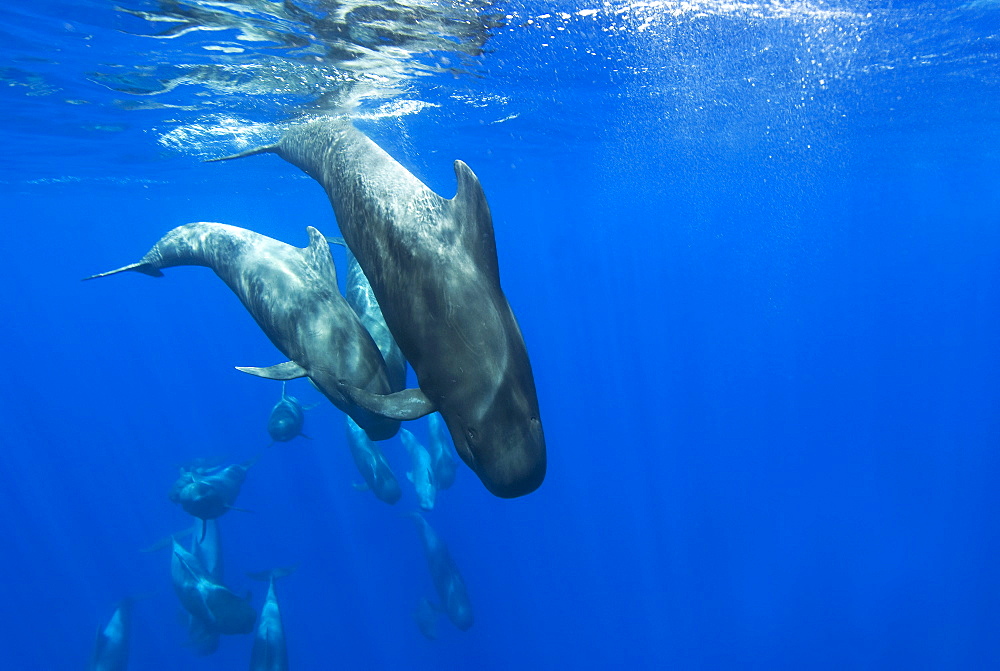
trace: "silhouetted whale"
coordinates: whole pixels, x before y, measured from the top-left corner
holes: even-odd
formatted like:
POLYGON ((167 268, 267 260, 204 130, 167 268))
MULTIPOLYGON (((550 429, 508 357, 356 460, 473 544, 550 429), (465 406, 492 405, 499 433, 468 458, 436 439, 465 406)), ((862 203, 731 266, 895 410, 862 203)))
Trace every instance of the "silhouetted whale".
POLYGON ((411 516, 418 528, 433 582, 441 603, 440 608, 444 610, 454 625, 462 630, 467 630, 472 626, 474 619, 472 608, 464 581, 450 554, 447 546, 419 513, 412 513, 411 516))
POLYGON ((329 242, 343 246, 345 251, 348 265, 345 295, 347 301, 374 340, 382 355, 385 362, 392 392, 404 390, 406 382, 406 361, 387 326, 380 307, 370 285, 354 255, 341 238, 328 238, 329 242))
POLYGON ((412 616, 422 634, 429 640, 435 640, 437 637, 437 622, 439 609, 426 598, 422 597, 417 606, 412 613, 412 616))
POLYGON ((456 463, 452 455, 445 427, 439 413, 433 413, 427 416, 429 436, 428 448, 431 458, 436 487, 440 490, 449 488, 454 482, 456 475, 456 463))
POLYGON ((88 671, 126 671, 128 664, 130 646, 132 610, 134 602, 132 598, 124 598, 118 605, 106 625, 98 631, 96 639, 94 652, 88 667, 88 671))
POLYGON ((253 579, 269 581, 269 588, 256 629, 250 664, 250 671, 288 671, 287 649, 281 615, 275 591, 275 580, 291 573, 294 569, 289 568, 250 574, 253 579))
POLYGON ((286 382, 282 381, 282 396, 273 407, 270 413, 267 424, 267 430, 273 441, 288 442, 300 435, 308 438, 302 431, 304 420, 304 409, 296 398, 286 394, 286 382))
MULTIPOLYGON (((235 464, 205 474, 182 470, 181 474, 171 490, 169 497, 174 503, 178 503, 188 514, 206 521, 217 518, 232 509, 245 481, 247 471, 257 459, 241 464, 235 464)), ((202 538, 207 532, 207 527, 203 527, 202 538)))
POLYGON ((367 487, 378 499, 389 504, 395 504, 401 497, 402 492, 397 480, 391 468, 377 444, 370 440, 364 432, 351 418, 347 416, 346 420, 347 436, 352 458, 367 487))
POLYGON ((400 435, 401 441, 409 454, 411 462, 411 467, 407 474, 407 478, 413 485, 420 508, 425 511, 429 511, 434 508, 437 490, 431 455, 421 442, 407 429, 400 429, 400 435))
POLYGON ((480 182, 464 162, 456 161, 457 195, 451 200, 442 199, 345 119, 325 118, 291 128, 277 144, 244 152, 229 159, 272 151, 321 182, 332 204, 342 234, 368 279, 391 333, 416 374, 419 388, 387 395, 360 388, 345 378, 341 391, 355 403, 385 416, 409 421, 438 409, 448 426, 457 451, 494 495, 511 498, 529 493, 541 485, 546 469, 545 445, 532 372, 522 334, 501 288, 491 215, 480 182))
POLYGON ((199 222, 178 227, 167 233, 139 262, 87 278, 92 279, 132 270, 159 278, 162 268, 185 265, 210 267, 238 297, 270 340, 290 361, 267 368, 240 367, 242 371, 272 379, 286 380, 307 376, 328 399, 362 426, 374 441, 394 436, 399 423, 363 408, 344 395, 343 386, 357 387, 373 394, 390 393, 390 388, 383 359, 371 337, 338 290, 334 263, 326 239, 315 228, 307 227, 311 243, 305 248, 298 248, 245 229, 217 223, 199 222))
MULTIPOLYGON (((216 584, 222 585, 224 580, 224 565, 218 520, 212 519, 197 523, 192 532, 191 553, 204 569, 209 579, 216 584)), ((188 642, 197 655, 206 656, 214 653, 218 649, 220 634, 210 624, 193 615, 189 614, 188 630, 189 634, 188 642)))
POLYGON ((171 568, 172 582, 176 593, 184 608, 192 615, 204 622, 209 628, 222 634, 242 634, 251 632, 257 615, 248 600, 241 598, 224 586, 212 580, 206 570, 194 555, 183 548, 175 539, 173 545, 171 568))

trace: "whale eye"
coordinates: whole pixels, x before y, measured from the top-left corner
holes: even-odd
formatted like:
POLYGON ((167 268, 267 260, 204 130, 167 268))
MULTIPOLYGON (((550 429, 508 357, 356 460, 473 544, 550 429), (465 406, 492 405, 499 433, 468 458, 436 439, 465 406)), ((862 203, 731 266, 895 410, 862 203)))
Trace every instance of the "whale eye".
POLYGON ((467 429, 467 435, 470 441, 475 441, 478 435, 475 429, 471 427, 467 429))

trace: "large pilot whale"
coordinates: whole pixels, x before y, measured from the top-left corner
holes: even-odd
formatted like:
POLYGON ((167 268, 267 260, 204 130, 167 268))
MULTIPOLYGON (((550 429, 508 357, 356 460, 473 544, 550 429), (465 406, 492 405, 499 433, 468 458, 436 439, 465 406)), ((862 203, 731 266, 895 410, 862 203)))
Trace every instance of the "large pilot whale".
POLYGON ((398 422, 360 406, 345 395, 344 388, 358 388, 374 395, 392 392, 383 359, 375 343, 339 291, 334 264, 326 238, 314 227, 306 227, 311 242, 307 248, 299 248, 242 228, 218 223, 198 222, 177 227, 163 236, 139 262, 86 278, 93 279, 131 270, 160 278, 163 268, 186 265, 210 267, 235 293, 270 340, 290 361, 266 368, 240 367, 242 371, 270 379, 285 380, 308 376, 319 390, 336 406, 349 415, 375 440, 391 438, 398 429, 398 422))
POLYGON ((459 454, 495 496, 514 497, 530 493, 542 483, 546 468, 545 446, 533 376, 523 336, 501 287, 491 214, 479 180, 465 163, 456 160, 457 194, 450 201, 436 194, 346 119, 327 117, 291 127, 277 143, 215 161, 273 152, 303 170, 323 186, 331 202, 343 237, 367 277, 392 335, 415 372, 419 387, 386 395, 344 379, 341 392, 357 404, 387 417, 409 421, 437 410, 445 420, 459 454))

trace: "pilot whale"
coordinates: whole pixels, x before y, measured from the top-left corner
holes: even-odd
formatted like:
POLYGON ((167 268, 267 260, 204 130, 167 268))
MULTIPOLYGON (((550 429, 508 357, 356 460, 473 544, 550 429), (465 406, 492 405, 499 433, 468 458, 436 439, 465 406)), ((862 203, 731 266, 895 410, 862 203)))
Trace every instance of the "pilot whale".
POLYGON ((439 413, 433 413, 428 416, 429 445, 428 450, 431 456, 435 482, 438 489, 448 489, 454 483, 456 474, 456 464, 451 454, 444 425, 439 413))
MULTIPOLYGON (((363 488, 370 489, 375 496, 380 500, 391 505, 397 503, 401 497, 402 492, 398 482, 388 462, 378 445, 369 439, 356 423, 348 417, 346 421, 347 436, 352 458, 364 481, 363 488)), ((356 485, 359 489, 363 486, 356 485)))
POLYGON ((177 227, 162 237, 139 262, 87 278, 93 279, 131 270, 160 278, 163 268, 185 265, 207 266, 213 270, 238 297, 270 340, 290 361, 266 368, 239 367, 242 371, 270 379, 285 380, 308 376, 319 390, 336 406, 349 415, 375 440, 391 438, 398 429, 398 422, 363 408, 344 394, 345 385, 381 395, 391 391, 383 359, 375 343, 339 291, 334 264, 326 238, 314 227, 307 227, 310 245, 301 249, 245 229, 220 223, 200 222, 177 227))
POLYGON ((512 498, 533 492, 543 481, 546 469, 545 445, 533 376, 524 339, 501 286, 491 213, 479 180, 465 163, 456 160, 457 194, 451 201, 436 194, 346 119, 327 117, 291 127, 278 143, 214 161, 274 152, 320 182, 330 199, 342 234, 369 282, 390 331, 416 375, 419 387, 386 395, 344 380, 340 387, 343 394, 362 407, 393 419, 412 420, 437 410, 445 420, 458 453, 494 495, 512 498))
POLYGON ((286 394, 286 386, 287 382, 283 381, 281 397, 272 409, 267 422, 267 430, 273 441, 278 442, 288 442, 298 436, 309 437, 301 431, 304 423, 304 409, 296 398, 286 394))
POLYGON ((275 590, 275 580, 290 574, 294 568, 286 568, 250 574, 251 579, 266 580, 269 584, 268 592, 259 619, 252 650, 250 667, 251 671, 288 671, 287 647, 279 605, 275 590))
POLYGON ((419 513, 411 513, 410 516, 416 525, 424 548, 425 555, 434 585, 441 603, 439 607, 444 611, 455 626, 464 631, 470 628, 474 621, 473 611, 465 583, 452 557, 446 544, 419 513))
MULTIPOLYGON (((169 497, 172 502, 179 504, 187 513, 204 521, 216 519, 232 509, 246 479, 247 470, 256 462, 255 458, 243 464, 234 464, 207 474, 193 472, 182 469, 180 476, 171 489, 169 497)), ((202 540, 208 534, 207 525, 202 526, 202 540)))
POLYGON ((392 392, 403 390, 406 385, 406 360, 392 336, 386 324, 380 308, 369 283, 357 260, 341 238, 328 238, 329 242, 344 246, 348 265, 345 293, 346 300, 374 340, 383 356, 386 366, 392 392))
POLYGON ((214 581, 197 558, 181 546, 174 539, 171 567, 172 582, 176 593, 183 606, 190 614, 204 622, 209 628, 222 634, 243 634, 252 632, 256 617, 256 613, 248 601, 240 598, 226 587, 214 581))
POLYGON ((131 635, 131 627, 132 611, 134 602, 132 598, 125 598, 117 606, 114 612, 104 627, 98 630, 94 652, 88 667, 88 671, 126 671, 128 664, 131 635))
POLYGON ((429 511, 433 509, 436 501, 437 487, 431 455, 421 442, 407 429, 401 429, 400 434, 401 441, 409 454, 411 461, 411 468, 407 473, 407 478, 413 485, 420 508, 425 511, 429 511))
MULTIPOLYGON (((224 567, 221 541, 218 520, 212 519, 198 522, 192 532, 191 553, 204 570, 211 581, 219 585, 223 585, 224 575, 224 567)), ((201 656, 211 655, 218 649, 220 634, 212 628, 210 624, 188 613, 188 643, 195 653, 201 656)))

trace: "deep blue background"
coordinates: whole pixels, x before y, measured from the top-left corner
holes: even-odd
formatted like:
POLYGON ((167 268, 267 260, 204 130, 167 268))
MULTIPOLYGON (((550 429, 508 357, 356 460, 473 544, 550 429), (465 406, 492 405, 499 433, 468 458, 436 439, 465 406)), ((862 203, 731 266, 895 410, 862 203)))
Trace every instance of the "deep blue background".
MULTIPOLYGON (((298 571, 278 584, 293 668, 830 668, 991 668, 1000 664, 997 512, 1000 433, 1000 134, 996 6, 939 4, 911 11, 880 6, 787 3, 811 14, 752 18, 705 3, 707 17, 662 15, 648 30, 619 16, 573 17, 561 32, 520 21, 497 33, 483 62, 485 78, 426 83, 419 92, 443 106, 363 127, 442 195, 453 195, 452 158, 467 161, 483 182, 493 211, 503 283, 529 343, 549 450, 549 475, 540 491, 512 502, 492 498, 466 467, 429 516, 462 569, 476 609, 476 625, 463 634, 442 620, 439 641, 423 640, 409 613, 432 588, 415 531, 402 514, 416 505, 411 491, 394 509, 357 490, 340 414, 327 403, 307 413, 308 439, 270 448, 264 426, 280 387, 233 370, 282 360, 227 288, 204 268, 172 268, 161 280, 133 274, 85 284, 79 278, 137 260, 166 230, 189 221, 223 221, 304 246, 306 224, 336 233, 331 208, 319 186, 274 156, 210 165, 158 146, 156 130, 183 112, 122 110, 84 74, 90 62, 128 58, 108 9, 54 4, 1 13, 10 56, 3 89, 1 345, 5 360, 0 426, 4 668, 82 668, 95 630, 125 594, 147 594, 136 606, 132 669, 246 669, 251 638, 228 637, 215 657, 197 658, 185 646, 166 555, 138 551, 189 522, 165 497, 179 464, 196 456, 263 457, 250 472, 236 511, 221 519, 229 583, 261 603, 265 590, 244 572, 297 563, 298 571), (488 100, 483 110, 448 99, 452 91, 488 100)), ((384 448, 403 479, 406 454, 395 438, 384 448)), ((289 390, 309 403, 322 397, 299 381, 289 390)), ((543 11, 510 5, 522 20, 543 11)))

